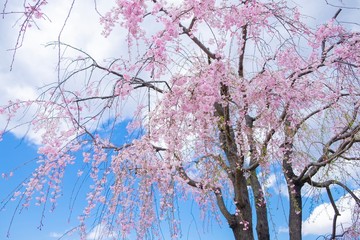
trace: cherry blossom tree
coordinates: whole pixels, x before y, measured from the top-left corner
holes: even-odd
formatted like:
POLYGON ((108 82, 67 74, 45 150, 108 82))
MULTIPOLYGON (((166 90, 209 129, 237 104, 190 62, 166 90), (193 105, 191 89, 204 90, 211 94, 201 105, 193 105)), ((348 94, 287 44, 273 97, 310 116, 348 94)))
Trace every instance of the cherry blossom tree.
MULTIPOLYGON (((61 31, 57 41, 52 44, 59 52, 58 76, 51 85, 42 86, 38 99, 11 101, 0 109, 0 113, 6 121, 3 133, 25 124, 40 137, 38 166, 31 177, 13 197, 19 199, 24 208, 35 202, 55 204, 61 193, 61 184, 64 173, 78 161, 82 161, 85 167, 78 170, 78 178, 90 176, 93 182, 86 198, 88 204, 80 217, 79 231, 84 240, 86 236, 86 220, 100 208, 102 221, 125 237, 134 231, 139 239, 145 238, 149 232, 161 239, 158 221, 162 220, 170 222, 172 238, 180 237, 180 223, 174 212, 177 199, 193 199, 204 212, 210 212, 217 220, 221 215, 233 231, 235 240, 270 239, 270 227, 268 202, 270 198, 267 186, 270 175, 274 173, 286 183, 289 199, 289 239, 302 239, 303 205, 304 189, 323 189, 334 211, 331 239, 339 235, 350 238, 360 237, 359 218, 360 200, 356 193, 359 188, 358 174, 360 155, 360 80, 360 33, 338 19, 347 10, 334 7, 333 17, 319 26, 308 26, 297 5, 290 1, 272 0, 265 1, 255 0, 184 0, 180 2, 161 0, 116 0, 107 12, 100 12, 96 0, 93 5, 103 29, 104 41, 118 28, 126 37, 120 47, 126 49, 125 53, 100 62, 80 48, 61 42, 61 31), (339 233, 337 219, 340 213, 335 201, 334 188, 355 201, 353 223, 339 233), (128 136, 120 143, 116 126, 129 117, 128 136), (74 157, 81 152, 82 159, 74 157)), ((19 26, 19 34, 15 44, 14 59, 25 38, 30 27, 47 20, 46 8, 52 1, 39 0, 32 1, 24 0, 21 16, 15 26, 19 26)), ((2 15, 20 13, 7 8, 7 0, 2 15)), ((66 18, 64 27, 70 24, 66 18)))

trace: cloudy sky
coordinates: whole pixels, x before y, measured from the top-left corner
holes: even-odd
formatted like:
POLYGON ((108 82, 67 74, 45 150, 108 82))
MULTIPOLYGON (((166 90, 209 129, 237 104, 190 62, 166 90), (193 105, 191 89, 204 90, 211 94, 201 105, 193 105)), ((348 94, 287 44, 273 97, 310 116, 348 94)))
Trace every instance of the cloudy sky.
MULTIPOLYGON (((8 50, 15 46, 18 30, 17 20, 21 15, 14 14, 2 16, 0 23, 0 105, 6 104, 8 100, 16 98, 25 100, 37 98, 38 88, 54 81, 57 77, 56 69, 58 56, 57 49, 51 46, 44 47, 49 43, 57 40, 72 1, 68 0, 63 0, 49 3, 44 9, 47 14, 48 19, 38 22, 39 29, 34 26, 27 31, 23 45, 16 53, 14 62, 12 65, 13 51, 8 50)), ((56 239, 66 232, 72 229, 77 223, 75 211, 69 219, 69 209, 72 181, 70 176, 65 185, 69 187, 54 213, 46 214, 41 232, 38 228, 41 217, 41 208, 33 207, 19 214, 13 212, 18 210, 16 203, 12 203, 3 208, 4 202, 0 204, 1 215, 0 228, 0 240, 5 237, 11 222, 10 240, 39 240, 56 239)), ((94 10, 94 5, 84 0, 76 0, 72 14, 61 36, 62 41, 80 48, 91 55, 100 62, 104 59, 120 54, 125 50, 121 46, 125 39, 125 34, 117 30, 106 39, 101 34, 102 28, 99 24, 99 19, 94 10)), ((27 131, 27 127, 20 127, 8 134, 0 144, 0 172, 8 172, 14 169, 19 169, 11 179, 0 179, 0 201, 20 183, 26 178, 35 165, 33 160, 36 156, 36 145, 38 141, 36 134, 27 131), (25 139, 21 140, 26 135, 25 139)), ((182 206, 187 213, 182 218, 185 223, 183 229, 184 239, 212 239, 231 238, 231 231, 225 224, 220 228, 213 222, 202 223, 198 217, 197 209, 187 211, 192 208, 192 202, 187 202, 182 206)), ((288 199, 286 192, 286 185, 274 176, 270 175, 268 187, 273 197, 270 205, 275 213, 272 219, 276 224, 277 239, 287 239, 287 225, 284 216, 288 199)), ((325 198, 323 203, 308 208, 312 210, 304 214, 304 239, 313 239, 313 234, 320 234, 330 229, 333 212, 325 198)), ((325 5, 323 0, 298 0, 301 11, 310 17, 305 20, 314 26, 332 17, 338 8, 325 5)), ((359 17, 359 11, 349 10, 339 18, 347 23, 359 17)), ((95 239, 99 232, 108 232, 103 225, 94 223, 94 231, 89 233, 88 239, 95 239)), ((349 208, 344 207, 340 220, 345 224, 352 217, 349 208)), ((21 8, 21 4, 15 5, 14 1, 9 1, 7 9, 15 12, 21 8)), ((343 198, 338 200, 339 205, 350 206, 354 204, 343 198)), ((350 3, 354 7, 360 8, 360 1, 349 1, 341 1, 346 4, 350 3)), ((78 202, 76 206, 80 214, 84 203, 78 202)), ((104 12, 110 6, 98 6, 100 12, 104 12)), ((1 9, 6 0, 0 0, 1 9)), ((340 1, 333 0, 334 4, 341 5, 340 1)), ((0 126, 4 124, 4 119, 0 119, 0 126)), ((355 25, 348 25, 353 28, 360 28, 355 25)), ((77 239, 73 237, 63 239, 77 239)))

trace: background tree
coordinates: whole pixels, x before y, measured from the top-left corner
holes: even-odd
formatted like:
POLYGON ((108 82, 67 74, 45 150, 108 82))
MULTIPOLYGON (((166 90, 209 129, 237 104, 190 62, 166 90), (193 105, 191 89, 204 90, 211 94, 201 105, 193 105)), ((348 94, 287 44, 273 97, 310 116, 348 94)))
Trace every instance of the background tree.
MULTIPOLYGON (((286 181, 289 198, 289 237, 294 240, 302 238, 303 189, 307 187, 324 189, 335 212, 331 240, 338 234, 351 238, 360 236, 358 217, 360 201, 356 193, 359 186, 355 169, 359 168, 360 124, 359 118, 360 96, 359 68, 360 60, 360 34, 341 24, 338 20, 341 10, 334 10, 334 16, 325 23, 313 29, 306 25, 296 5, 288 1, 245 1, 185 0, 181 2, 146 0, 118 0, 107 13, 99 12, 96 0, 95 5, 105 37, 109 36, 114 28, 121 28, 126 36, 127 53, 100 62, 84 51, 61 41, 61 30, 57 41, 51 44, 58 49, 58 78, 50 85, 42 86, 39 98, 26 101, 15 100, 2 107, 0 113, 8 120, 3 132, 10 131, 24 113, 33 117, 28 121, 30 131, 36 131, 41 139, 39 149, 39 166, 21 191, 15 193, 25 207, 34 201, 44 204, 49 201, 55 203, 61 192, 61 182, 65 172, 77 159, 75 154, 82 153, 85 169, 79 169, 79 177, 90 176, 93 182, 87 197, 88 204, 80 218, 79 229, 84 239, 86 231, 85 221, 93 212, 100 211, 100 217, 119 232, 119 237, 126 237, 134 228, 139 239, 145 238, 149 232, 154 236, 161 236, 157 219, 165 218, 171 225, 172 237, 179 237, 179 222, 174 212, 176 199, 193 198, 205 212, 209 211, 216 216, 221 213, 233 231, 235 239, 270 239, 266 183, 273 170, 286 181), (342 232, 337 232, 337 218, 340 213, 332 192, 333 185, 340 187, 344 196, 349 196, 355 200, 353 224, 342 232), (129 136, 120 142, 116 126, 130 114, 123 111, 131 111, 132 118, 128 126, 129 136), (130 102, 134 109, 125 108, 130 102)), ((50 1, 24 1, 24 10, 16 25, 20 27, 14 53, 22 44, 29 27, 47 18, 43 10, 50 1)), ((17 12, 8 9, 6 0, 2 16, 17 12)), ((74 0, 64 23, 66 27, 74 5, 74 0)))

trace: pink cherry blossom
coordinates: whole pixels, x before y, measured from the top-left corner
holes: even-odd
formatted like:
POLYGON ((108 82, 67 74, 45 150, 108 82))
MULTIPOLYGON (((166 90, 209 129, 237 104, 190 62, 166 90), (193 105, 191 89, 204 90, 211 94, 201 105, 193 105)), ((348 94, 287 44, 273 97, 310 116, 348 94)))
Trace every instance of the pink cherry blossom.
MULTIPOLYGON (((37 168, 21 189, 11 194, 11 199, 21 199, 21 206, 26 208, 34 204, 46 206, 49 201, 53 210, 62 194, 63 180, 70 168, 76 168, 74 177, 80 181, 89 178, 88 192, 85 198, 87 205, 78 218, 81 238, 86 240, 87 222, 100 209, 101 223, 119 233, 121 239, 135 233, 138 239, 162 235, 159 222, 168 221, 170 238, 176 239, 181 236, 181 223, 177 211, 178 201, 192 200, 197 204, 204 220, 210 216, 229 225, 236 239, 270 239, 272 191, 267 186, 270 176, 275 174, 281 185, 286 185, 288 197, 289 239, 302 239, 302 214, 307 206, 303 201, 305 189, 324 189, 335 213, 339 210, 333 199, 333 185, 355 200, 354 212, 358 213, 360 202, 355 190, 359 188, 357 171, 348 168, 358 169, 360 147, 359 132, 360 85, 358 77, 360 72, 360 34, 338 20, 341 10, 334 9, 334 17, 318 27, 306 25, 300 8, 295 7, 287 1, 271 1, 247 0, 243 1, 187 0, 177 3, 164 0, 118 0, 113 2, 108 11, 95 7, 106 41, 120 29, 126 40, 113 47, 124 49, 127 55, 111 56, 103 61, 97 60, 79 46, 73 46, 58 41, 56 47, 68 50, 60 53, 57 67, 59 75, 53 84, 41 89, 37 99, 23 100, 13 99, 0 108, 0 114, 5 121, 0 137, 25 124, 39 137, 37 168), (119 127, 125 121, 127 133, 124 137, 119 127)), ((50 1, 25 1, 22 23, 15 49, 20 47, 25 32, 30 25, 47 19, 45 4, 55 4, 50 1)), ((351 225, 341 233, 333 231, 332 235, 341 234, 351 237, 359 237, 359 218, 354 218, 351 225)), ((13 172, 1 174, 6 179, 12 176, 13 172)))

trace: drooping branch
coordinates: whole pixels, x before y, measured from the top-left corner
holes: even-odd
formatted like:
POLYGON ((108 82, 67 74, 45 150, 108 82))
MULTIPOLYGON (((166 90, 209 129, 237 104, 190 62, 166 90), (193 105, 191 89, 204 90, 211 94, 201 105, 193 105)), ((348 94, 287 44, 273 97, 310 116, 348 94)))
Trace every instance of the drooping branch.
MULTIPOLYGON (((260 163, 267 155, 267 153, 268 145, 274 135, 276 131, 276 127, 278 127, 279 126, 275 126, 269 130, 266 134, 266 136, 260 148, 260 155, 258 159, 250 164, 249 167, 245 168, 246 171, 251 171, 258 167, 260 163)), ((286 117, 288 108, 289 108, 289 104, 287 104, 281 114, 278 121, 278 125, 280 126, 284 121, 286 117)), ((254 121, 258 118, 261 116, 256 116, 258 117, 254 118, 254 121)))
MULTIPOLYGON (((305 182, 306 181, 317 173, 321 167, 325 166, 338 158, 342 158, 346 159, 346 156, 342 157, 353 145, 359 141, 359 139, 356 139, 356 135, 360 132, 360 124, 354 125, 358 116, 359 106, 355 106, 350 119, 348 119, 341 131, 336 134, 324 145, 323 149, 323 153, 316 162, 312 162, 305 166, 302 172, 298 175, 297 180, 305 182), (336 150, 331 149, 331 146, 341 141, 341 143, 337 146, 336 150)), ((302 120, 296 127, 299 129, 302 123, 319 112, 326 109, 331 107, 335 102, 330 103, 322 108, 311 113, 302 120)))
MULTIPOLYGON (((61 45, 74 50, 86 56, 86 58, 90 60, 93 63, 91 64, 85 68, 80 69, 76 71, 59 83, 60 85, 69 79, 74 75, 79 72, 86 70, 89 68, 93 68, 101 70, 107 73, 118 77, 122 80, 125 80, 124 75, 124 74, 115 71, 111 69, 111 65, 114 63, 111 63, 109 67, 106 67, 99 64, 98 63, 93 57, 84 51, 78 48, 68 44, 61 42, 52 42, 54 43, 50 43, 46 46, 48 46, 56 44, 61 45)), ((170 92, 171 91, 171 87, 169 86, 168 82, 164 81, 146 81, 143 79, 137 76, 131 76, 130 79, 129 83, 133 85, 135 85, 134 89, 145 87, 153 90, 159 93, 163 93, 166 92, 162 89, 156 86, 155 84, 164 84, 167 88, 170 92)), ((118 96, 119 95, 110 95, 112 96, 107 96, 99 97, 97 98, 103 99, 114 98, 118 96)), ((88 99, 82 99, 79 101, 83 101, 92 99, 91 97, 88 99)), ((114 87, 114 89, 116 85, 115 83, 114 87)))
POLYGON ((330 202, 334 210, 334 214, 332 230, 332 235, 331 239, 335 239, 336 233, 336 225, 337 217, 340 216, 340 213, 336 205, 331 192, 329 186, 327 186, 326 189, 330 202))
POLYGON ((337 180, 330 180, 323 182, 318 182, 310 180, 308 180, 308 184, 314 187, 321 188, 325 188, 327 192, 331 205, 334 210, 334 216, 333 220, 332 229, 331 239, 335 239, 340 235, 336 235, 336 227, 337 217, 341 215, 336 205, 331 192, 330 190, 330 186, 333 185, 337 185, 344 189, 354 200, 356 204, 360 207, 360 200, 356 195, 351 189, 341 182, 337 180))
POLYGON ((353 145, 355 143, 359 142, 359 140, 355 139, 355 135, 360 132, 360 124, 356 126, 350 131, 346 132, 350 128, 347 126, 345 127, 343 131, 342 131, 331 139, 328 142, 323 149, 323 153, 316 162, 312 162, 305 166, 303 170, 296 179, 298 181, 305 182, 312 178, 320 169, 320 168, 325 166, 330 163, 339 158, 342 158, 342 155, 346 153, 353 145), (335 143, 341 141, 341 142, 336 149, 337 150, 333 150, 329 147, 335 143))
POLYGON ((192 187, 199 189, 210 189, 215 194, 218 206, 221 212, 226 219, 230 226, 233 221, 234 223, 234 215, 229 212, 224 202, 221 189, 217 187, 204 186, 201 182, 198 182, 190 178, 183 167, 181 166, 180 165, 177 169, 181 178, 186 181, 187 184, 192 187))
POLYGON ((213 191, 216 197, 217 203, 218 206, 221 212, 229 224, 231 226, 236 220, 233 214, 230 213, 225 205, 221 190, 220 188, 219 188, 214 191, 213 191))
POLYGON ((314 187, 321 188, 326 188, 330 186, 331 185, 337 185, 344 189, 347 193, 348 192, 355 201, 358 206, 360 207, 360 200, 356 195, 351 189, 341 182, 337 180, 328 180, 323 182, 319 182, 308 179, 307 182, 310 185, 314 187))
POLYGON ((185 34, 203 51, 208 57, 208 58, 213 59, 219 59, 219 57, 218 57, 213 53, 195 36, 191 33, 191 29, 185 27, 183 24, 179 23, 179 25, 182 29, 185 34))
MULTIPOLYGON (((200 41, 197 37, 192 34, 192 29, 197 19, 195 16, 191 21, 189 27, 184 26, 183 24, 179 22, 179 26, 188 37, 205 53, 210 59, 218 59, 220 58, 215 55, 217 54, 212 53, 209 49, 209 48, 205 46, 203 42, 200 41)), ((165 9, 162 6, 161 11, 163 12, 167 15, 170 16, 169 12, 165 9)), ((155 0, 153 0, 154 4, 158 2, 155 0)))
POLYGON ((299 130, 302 125, 309 119, 317 114, 322 112, 324 110, 329 109, 333 104, 334 106, 335 102, 332 102, 326 105, 321 108, 317 109, 318 110, 313 111, 304 117, 300 122, 296 124, 295 129, 296 131, 299 130))
MULTIPOLYGON (((109 149, 119 152, 117 151, 121 151, 134 145, 133 143, 126 143, 128 144, 124 144, 121 146, 116 146, 112 144, 102 146, 103 149, 109 149)), ((157 152, 167 151, 167 149, 162 147, 157 147, 159 146, 152 145, 153 149, 157 152)))
MULTIPOLYGON (((161 83, 165 84, 170 91, 172 90, 166 81, 146 81, 138 77, 131 77, 130 79, 130 83, 136 85, 135 89, 137 88, 146 87, 160 93, 164 93, 164 91, 153 84, 154 83, 161 83)), ((95 62, 94 61, 93 66, 97 68, 105 71, 121 78, 122 79, 124 79, 124 75, 120 73, 116 72, 105 67, 101 66, 95 62)))

